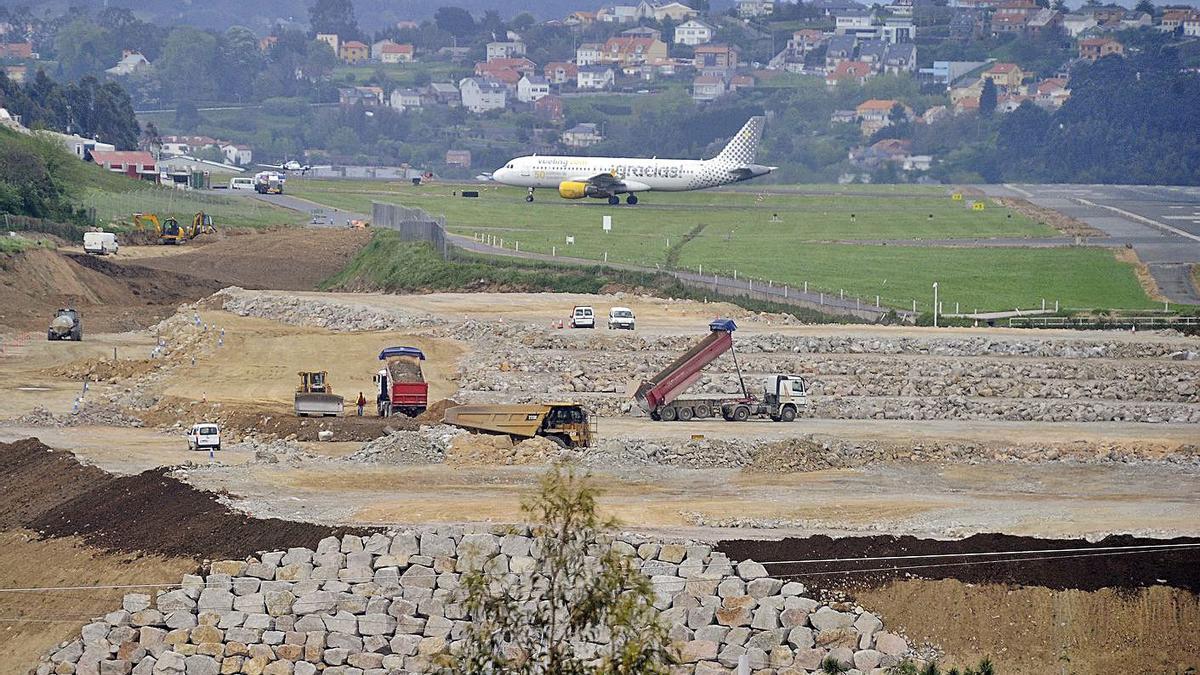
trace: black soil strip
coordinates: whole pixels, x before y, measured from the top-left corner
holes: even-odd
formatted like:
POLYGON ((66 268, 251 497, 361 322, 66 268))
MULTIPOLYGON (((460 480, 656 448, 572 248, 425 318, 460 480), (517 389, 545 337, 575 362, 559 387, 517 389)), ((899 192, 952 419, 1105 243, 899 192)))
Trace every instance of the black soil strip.
POLYGON ((889 536, 833 538, 820 536, 772 541, 750 540, 725 540, 717 548, 734 560, 752 559, 764 564, 772 576, 798 581, 811 588, 833 590, 882 587, 892 580, 905 578, 954 579, 967 583, 988 583, 1092 591, 1103 588, 1134 589, 1156 585, 1174 586, 1194 593, 1200 590, 1200 547, 1154 553, 1102 552, 1020 553, 1031 551, 1200 543, 1198 538, 1150 539, 1115 534, 1095 543, 1080 539, 1043 539, 996 534, 978 534, 965 539, 949 541, 889 536), (782 561, 825 560, 836 558, 878 558, 886 556, 925 556, 950 554, 944 558, 793 563, 782 561), (953 555, 989 551, 1013 552, 1002 556, 961 556, 953 555))
POLYGON ((365 530, 331 527, 273 519, 258 519, 236 511, 220 503, 214 494, 200 491, 165 474, 172 469, 160 468, 132 476, 117 477, 79 463, 71 453, 52 450, 36 439, 28 439, 0 446, 0 521, 5 527, 23 526, 50 537, 81 536, 89 545, 115 552, 142 552, 198 558, 240 558, 260 550, 277 550, 300 546, 314 548, 321 538, 349 533, 364 534, 365 530))

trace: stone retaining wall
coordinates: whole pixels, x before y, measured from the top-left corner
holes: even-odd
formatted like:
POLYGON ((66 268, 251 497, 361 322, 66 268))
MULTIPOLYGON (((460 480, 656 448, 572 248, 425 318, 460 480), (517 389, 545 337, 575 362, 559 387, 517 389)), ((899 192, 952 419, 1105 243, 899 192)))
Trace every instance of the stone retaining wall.
MULTIPOLYGON (((526 532, 502 535, 448 529, 323 539, 315 551, 303 548, 263 553, 242 561, 212 562, 206 575, 186 575, 179 587, 125 595, 122 606, 84 626, 79 636, 47 654, 34 670, 39 675, 62 674, 97 675, 221 674, 274 675, 389 675, 424 672, 437 655, 454 650, 469 626, 459 592, 460 572, 480 565, 489 573, 517 576, 533 569, 541 545, 526 532)), ((882 620, 863 609, 843 603, 826 604, 810 597, 802 582, 769 577, 763 566, 750 560, 735 563, 703 544, 662 544, 624 533, 610 545, 637 560, 656 590, 656 605, 681 658, 674 673, 711 675, 730 672, 744 654, 757 674, 796 675, 814 672, 829 655, 851 668, 850 675, 880 674, 911 652, 905 638, 883 630, 882 620)))

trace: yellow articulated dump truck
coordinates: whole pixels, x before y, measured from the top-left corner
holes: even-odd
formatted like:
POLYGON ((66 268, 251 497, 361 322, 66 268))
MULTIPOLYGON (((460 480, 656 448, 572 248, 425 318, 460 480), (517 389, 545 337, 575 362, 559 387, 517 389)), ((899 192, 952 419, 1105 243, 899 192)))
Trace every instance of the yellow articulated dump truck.
POLYGON ((563 447, 576 448, 590 447, 593 435, 588 414, 580 405, 572 403, 548 403, 544 404, 485 404, 457 406, 446 410, 444 418, 445 423, 475 432, 508 435, 515 442, 541 435, 563 447))

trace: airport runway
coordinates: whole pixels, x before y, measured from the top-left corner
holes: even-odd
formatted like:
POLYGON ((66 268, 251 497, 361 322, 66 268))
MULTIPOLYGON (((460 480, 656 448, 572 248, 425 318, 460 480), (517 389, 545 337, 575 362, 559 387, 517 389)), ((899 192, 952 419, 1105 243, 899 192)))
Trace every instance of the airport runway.
POLYGON ((1200 294, 1189 278, 1191 264, 1200 264, 1200 188, 1181 186, 1085 185, 1047 185, 1007 184, 980 186, 990 196, 1013 196, 1023 198, 1039 206, 1053 209, 1080 220, 1108 234, 1113 244, 1133 246, 1168 300, 1178 303, 1200 304, 1200 294))

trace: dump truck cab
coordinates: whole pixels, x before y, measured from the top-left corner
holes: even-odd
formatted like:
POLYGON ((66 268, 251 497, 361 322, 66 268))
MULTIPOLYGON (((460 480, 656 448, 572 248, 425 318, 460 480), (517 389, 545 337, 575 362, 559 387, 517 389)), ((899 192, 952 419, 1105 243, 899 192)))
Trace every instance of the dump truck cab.
POLYGON ((591 445, 592 436, 588 413, 579 405, 568 403, 550 404, 549 412, 545 416, 538 434, 546 437, 565 447, 587 447, 591 445))

